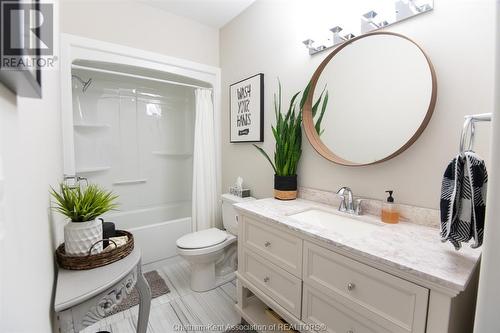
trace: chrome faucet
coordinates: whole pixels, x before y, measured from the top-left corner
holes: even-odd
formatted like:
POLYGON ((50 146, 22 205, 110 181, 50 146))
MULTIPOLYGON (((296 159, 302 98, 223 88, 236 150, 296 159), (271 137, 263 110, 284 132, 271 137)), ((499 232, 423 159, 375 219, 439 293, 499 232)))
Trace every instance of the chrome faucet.
POLYGON ((343 186, 345 187, 341 187, 337 192, 337 196, 338 194, 341 198, 341 203, 340 201, 339 211, 343 212, 354 213, 354 209, 353 198, 352 190, 348 187, 343 186), (346 196, 346 192, 347 194, 347 199, 346 196))
POLYGON ((341 199, 341 201, 338 210, 344 212, 351 214, 358 215, 362 215, 361 202, 365 199, 359 198, 354 200, 352 190, 348 187, 345 186, 340 188, 337 192, 341 199))

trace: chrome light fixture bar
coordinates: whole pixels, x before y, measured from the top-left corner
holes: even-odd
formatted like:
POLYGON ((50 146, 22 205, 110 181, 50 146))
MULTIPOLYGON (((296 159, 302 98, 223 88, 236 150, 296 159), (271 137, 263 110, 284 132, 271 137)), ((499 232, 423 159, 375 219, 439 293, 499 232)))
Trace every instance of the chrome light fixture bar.
POLYGON ((391 13, 381 13, 371 10, 361 15, 359 31, 353 31, 346 33, 342 36, 341 33, 344 29, 338 25, 330 29, 332 33, 332 37, 327 40, 322 41, 314 40, 311 37, 303 42, 311 55, 318 53, 343 43, 348 40, 360 35, 389 26, 402 21, 433 10, 434 4, 434 0, 394 0, 394 11, 391 13))

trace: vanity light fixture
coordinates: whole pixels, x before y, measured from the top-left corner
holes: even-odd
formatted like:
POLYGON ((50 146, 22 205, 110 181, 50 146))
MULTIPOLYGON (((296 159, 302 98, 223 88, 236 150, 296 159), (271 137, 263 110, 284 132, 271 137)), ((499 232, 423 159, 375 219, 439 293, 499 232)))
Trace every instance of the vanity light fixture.
POLYGON ((377 16, 377 14, 374 10, 370 11, 364 14, 362 17, 366 20, 370 22, 377 16))
POLYGON ((303 43, 309 50, 310 54, 317 53, 313 51, 315 51, 315 49, 313 46, 314 42, 312 39, 306 39, 308 40, 304 40, 303 43), (311 53, 312 52, 314 53, 311 53))
MULTIPOLYGON (((401 21, 433 10, 434 4, 434 0, 394 0, 394 10, 385 10, 378 8, 376 12, 373 8, 360 16, 360 22, 359 29, 355 29, 343 36, 339 34, 344 30, 339 24, 330 29, 334 36, 324 41, 315 42, 313 39, 309 38, 303 42, 306 46, 310 55, 312 55, 341 44, 357 36, 363 35, 369 32, 380 29, 401 21), (378 23, 375 20, 377 18, 378 23)), ((321 40, 319 37, 316 41, 321 40)))
POLYGON ((330 30, 333 34, 333 45, 338 44, 344 41, 345 41, 344 37, 340 36, 340 32, 344 29, 343 28, 339 26, 336 26, 330 29, 330 30))
POLYGON ((418 6, 418 11, 421 12, 423 12, 431 10, 432 8, 429 4, 425 4, 423 5, 419 7, 418 6))
POLYGON ((364 33, 371 31, 371 30, 376 29, 380 27, 377 23, 374 22, 374 18, 378 15, 375 11, 372 10, 362 15, 361 20, 361 32, 364 33))
POLYGON ((309 50, 309 53, 312 54, 325 50, 327 47, 323 45, 320 45, 316 47, 313 46, 314 42, 312 39, 308 39, 302 42, 309 50))
POLYGON ((351 33, 350 33, 346 35, 345 34, 344 38, 346 41, 351 39, 355 37, 355 35, 351 33))

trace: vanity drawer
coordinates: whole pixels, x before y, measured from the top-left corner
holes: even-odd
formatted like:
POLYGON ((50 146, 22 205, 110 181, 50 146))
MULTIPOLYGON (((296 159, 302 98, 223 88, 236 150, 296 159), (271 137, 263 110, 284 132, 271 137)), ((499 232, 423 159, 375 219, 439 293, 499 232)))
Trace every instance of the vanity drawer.
POLYGON ((245 248, 240 258, 244 259, 239 264, 238 271, 250 282, 260 289, 266 294, 296 317, 300 319, 301 305, 301 289, 302 281, 291 274, 271 263, 259 255, 252 252, 245 248))
POLYGON ((341 304, 334 299, 324 295, 325 294, 308 286, 304 284, 303 289, 303 304, 302 321, 308 324, 319 332, 344 333, 387 333, 387 329, 365 318, 341 304))
POLYGON ((302 271, 302 240, 294 235, 268 225, 245 216, 243 225, 242 234, 243 245, 255 252, 263 256, 270 261, 296 276, 300 278, 302 271))
POLYGON ((370 267, 309 242, 304 242, 304 282, 349 306, 356 311, 371 319, 381 319, 385 321, 391 332, 425 332, 428 297, 428 289, 370 267))

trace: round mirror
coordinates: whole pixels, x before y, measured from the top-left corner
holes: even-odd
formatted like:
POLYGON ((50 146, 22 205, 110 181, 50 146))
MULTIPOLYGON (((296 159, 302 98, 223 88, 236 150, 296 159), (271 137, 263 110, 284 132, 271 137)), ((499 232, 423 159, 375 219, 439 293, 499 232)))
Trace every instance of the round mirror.
POLYGON ((428 57, 419 46, 405 36, 387 32, 375 32, 352 39, 335 49, 318 67, 311 80, 310 92, 304 107, 303 121, 306 134, 313 147, 324 157, 338 164, 353 166, 366 165, 382 162, 394 157, 409 147, 423 131, 429 121, 433 111, 436 99, 436 80, 433 67, 428 57), (314 107, 320 97, 320 103, 314 107))

